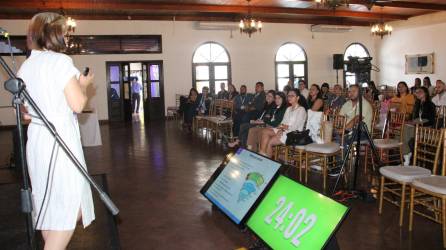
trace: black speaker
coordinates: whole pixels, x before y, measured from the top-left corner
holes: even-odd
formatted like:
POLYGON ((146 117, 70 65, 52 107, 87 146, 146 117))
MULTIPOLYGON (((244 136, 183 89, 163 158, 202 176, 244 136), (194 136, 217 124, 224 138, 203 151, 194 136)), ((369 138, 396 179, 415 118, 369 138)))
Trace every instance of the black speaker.
POLYGON ((344 55, 342 54, 333 54, 333 69, 338 70, 340 70, 344 68, 344 55))

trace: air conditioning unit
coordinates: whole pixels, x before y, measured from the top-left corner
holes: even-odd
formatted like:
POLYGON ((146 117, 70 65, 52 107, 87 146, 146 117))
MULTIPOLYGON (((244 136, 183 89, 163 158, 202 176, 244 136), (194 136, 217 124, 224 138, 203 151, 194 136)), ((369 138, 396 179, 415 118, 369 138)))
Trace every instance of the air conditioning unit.
POLYGON ((311 32, 318 32, 337 33, 341 33, 348 32, 352 31, 352 27, 350 26, 330 25, 311 25, 311 32))
POLYGON ((231 22, 195 22, 194 27, 197 30, 238 30, 239 28, 237 23, 231 22))

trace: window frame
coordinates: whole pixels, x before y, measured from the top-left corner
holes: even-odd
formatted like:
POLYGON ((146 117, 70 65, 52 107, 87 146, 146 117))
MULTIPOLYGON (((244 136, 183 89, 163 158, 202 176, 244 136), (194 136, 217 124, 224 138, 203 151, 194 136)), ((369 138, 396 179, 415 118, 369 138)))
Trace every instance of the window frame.
POLYGON ((201 90, 197 89, 196 68, 198 66, 208 66, 209 68, 209 93, 212 94, 217 94, 215 91, 215 84, 219 81, 228 81, 228 85, 233 82, 232 81, 231 58, 229 53, 225 46, 224 46, 220 43, 213 41, 207 41, 197 46, 192 54, 192 87, 196 89, 201 94, 201 90), (228 57, 228 62, 204 62, 196 63, 193 61, 196 53, 198 49, 207 44, 216 44, 222 47, 226 53, 228 57), (215 66, 227 66, 228 73, 228 78, 226 79, 213 79, 215 71, 215 66))
MULTIPOLYGON (((276 52, 274 57, 275 67, 275 88, 277 91, 281 91, 284 89, 279 89, 278 65, 281 64, 287 64, 289 69, 289 75, 288 79, 292 79, 294 83, 297 78, 295 80, 294 73, 294 66, 292 65, 300 64, 304 65, 304 79, 306 84, 308 85, 308 57, 304 47, 299 44, 295 42, 287 42, 281 45, 280 45, 276 52), (288 44, 293 44, 298 46, 303 52, 305 57, 305 61, 278 61, 276 60, 278 52, 284 46, 288 44)), ((280 77, 283 78, 285 77, 280 77)))

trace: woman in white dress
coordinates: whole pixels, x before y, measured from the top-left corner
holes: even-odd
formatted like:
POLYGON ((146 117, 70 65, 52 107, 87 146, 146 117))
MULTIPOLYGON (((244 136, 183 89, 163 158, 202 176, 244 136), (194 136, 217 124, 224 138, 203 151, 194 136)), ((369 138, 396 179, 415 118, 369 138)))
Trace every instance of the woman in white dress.
MULTIPOLYGON (((49 120, 53 123, 59 134, 85 168, 85 161, 81 144, 78 124, 76 114, 82 111, 87 101, 86 89, 93 79, 91 72, 86 76, 81 75, 74 65, 70 57, 60 52, 65 50, 66 19, 57 13, 41 13, 34 16, 29 25, 27 38, 28 46, 32 51, 30 56, 22 65, 17 76, 23 79, 31 96, 49 120)), ((45 245, 45 249, 65 249, 69 242, 74 231, 77 221, 82 218, 83 226, 88 226, 95 218, 91 190, 89 184, 79 172, 62 149, 55 145, 55 140, 39 119, 35 118, 35 112, 29 109, 31 120, 28 131, 27 153, 28 167, 32 187, 34 223, 37 230, 41 230, 45 245)))
POLYGON ((266 128, 261 132, 261 136, 260 149, 259 153, 271 157, 272 153, 273 146, 285 144, 287 136, 287 133, 298 130, 299 131, 303 131, 307 117, 307 110, 306 102, 305 98, 301 95, 299 89, 291 89, 288 93, 287 98, 290 105, 287 109, 283 119, 282 124, 275 128, 266 128))

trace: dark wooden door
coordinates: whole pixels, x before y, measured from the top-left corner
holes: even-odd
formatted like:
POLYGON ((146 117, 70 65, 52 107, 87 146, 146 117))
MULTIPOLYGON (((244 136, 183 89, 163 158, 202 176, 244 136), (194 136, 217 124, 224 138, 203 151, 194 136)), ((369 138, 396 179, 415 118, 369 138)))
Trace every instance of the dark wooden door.
POLYGON ((144 105, 144 116, 146 120, 161 120, 165 118, 164 97, 163 67, 162 61, 155 61, 151 62, 143 62, 143 69, 144 71, 143 76, 143 81, 144 91, 143 95, 144 105), (145 73, 146 75, 146 79, 144 79, 145 73))
POLYGON ((110 62, 106 63, 107 79, 108 99, 109 121, 123 121, 124 117, 123 100, 124 102, 124 88, 122 82, 122 72, 121 63, 110 62))

